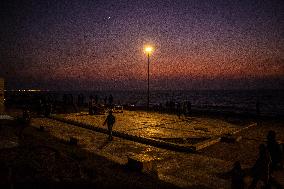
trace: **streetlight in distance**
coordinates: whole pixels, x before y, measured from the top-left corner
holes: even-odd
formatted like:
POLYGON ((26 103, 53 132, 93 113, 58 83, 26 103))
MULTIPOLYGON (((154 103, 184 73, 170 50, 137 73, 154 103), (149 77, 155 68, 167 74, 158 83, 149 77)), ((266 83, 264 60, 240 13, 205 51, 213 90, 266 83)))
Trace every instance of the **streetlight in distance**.
POLYGON ((144 50, 147 55, 148 63, 148 82, 147 97, 147 110, 149 110, 149 71, 150 59, 150 55, 153 51, 153 47, 149 46, 145 46, 144 50))

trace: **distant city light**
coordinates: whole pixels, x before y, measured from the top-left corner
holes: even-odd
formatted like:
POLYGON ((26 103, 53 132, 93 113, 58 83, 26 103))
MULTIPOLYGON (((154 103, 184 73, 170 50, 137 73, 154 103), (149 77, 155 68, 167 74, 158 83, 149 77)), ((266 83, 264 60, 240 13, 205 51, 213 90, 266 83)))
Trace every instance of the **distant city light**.
POLYGON ((35 89, 14 89, 10 90, 4 90, 5 92, 9 91, 14 92, 40 92, 43 90, 35 89))

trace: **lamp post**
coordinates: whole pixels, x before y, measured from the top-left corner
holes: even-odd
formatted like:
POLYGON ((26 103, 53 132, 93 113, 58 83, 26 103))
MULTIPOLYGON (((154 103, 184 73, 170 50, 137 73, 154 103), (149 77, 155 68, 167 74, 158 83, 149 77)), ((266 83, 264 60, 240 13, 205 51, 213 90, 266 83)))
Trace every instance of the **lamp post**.
POLYGON ((145 52, 147 55, 148 70, 148 81, 147 96, 147 110, 149 110, 149 79, 150 81, 149 76, 149 72, 150 58, 150 54, 153 50, 154 49, 150 46, 146 46, 148 47, 145 47, 145 52))

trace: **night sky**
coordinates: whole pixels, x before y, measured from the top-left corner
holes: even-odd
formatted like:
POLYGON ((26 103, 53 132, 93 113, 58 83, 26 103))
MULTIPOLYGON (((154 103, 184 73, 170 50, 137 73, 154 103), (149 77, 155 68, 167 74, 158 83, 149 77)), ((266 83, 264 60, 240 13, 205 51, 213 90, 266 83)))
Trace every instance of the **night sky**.
POLYGON ((0 33, 0 76, 5 78, 9 89, 29 88, 57 90, 108 90, 115 89, 120 90, 147 89, 147 57, 143 50, 143 46, 147 44, 153 45, 155 50, 150 58, 150 89, 257 89, 261 88, 284 89, 284 4, 282 0, 277 1, 259 0, 241 0, 235 1, 213 0, 127 0, 68 0, 64 1, 38 0, 5 0, 0 3, 1 24, 0 33))

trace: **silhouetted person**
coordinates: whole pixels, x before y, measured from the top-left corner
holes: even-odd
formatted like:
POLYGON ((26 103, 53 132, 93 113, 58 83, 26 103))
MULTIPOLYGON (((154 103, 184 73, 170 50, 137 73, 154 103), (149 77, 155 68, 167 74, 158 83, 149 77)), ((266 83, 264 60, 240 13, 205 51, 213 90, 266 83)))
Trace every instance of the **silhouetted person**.
POLYGON ((239 161, 238 161, 236 162, 235 162, 232 170, 230 171, 231 175, 231 189, 244 189, 245 186, 244 181, 244 176, 245 176, 244 172, 241 167, 241 165, 239 161))
POLYGON ((31 117, 30 119, 30 113, 27 107, 24 107, 22 117, 25 123, 29 124, 30 122, 31 117))
POLYGON ((70 94, 67 96, 69 97, 68 101, 68 105, 73 105, 74 103, 73 96, 74 95, 70 94))
POLYGON ((182 108, 180 103, 177 103, 177 108, 176 112, 178 117, 180 118, 180 117, 182 113, 182 108))
POLYGON ((31 116, 30 118, 30 113, 27 107, 25 106, 23 109, 22 118, 20 118, 20 127, 18 136, 21 138, 22 138, 22 134, 24 129, 30 124, 31 116))
MULTIPOLYGON (((67 94, 64 94, 62 98, 63 101, 63 111, 66 113, 67 110, 68 98, 67 94)), ((45 103, 44 103, 45 104, 45 103)), ((44 109, 44 108, 43 108, 44 109)), ((43 110, 44 111, 44 110, 43 110)))
POLYGON ((107 96, 105 96, 104 101, 104 105, 107 105, 107 96))
POLYGON ((93 96, 90 96, 89 99, 88 105, 89 111, 89 115, 93 115, 93 106, 92 102, 93 100, 93 96))
POLYGON ((47 117, 51 114, 52 110, 52 105, 51 104, 46 102, 44 105, 44 116, 47 117))
POLYGON ((38 98, 37 107, 37 114, 38 116, 42 114, 43 105, 41 97, 39 100, 38 98))
POLYGON ((254 165, 252 168, 252 172, 253 180, 249 188, 251 189, 255 189, 259 181, 262 181, 266 189, 268 186, 270 177, 270 173, 271 159, 268 151, 265 145, 264 144, 260 144, 259 149, 259 156, 254 165))
POLYGON ((64 94, 62 98, 63 100, 63 104, 66 105, 68 101, 68 97, 67 94, 64 94))
POLYGON ((260 110, 260 103, 259 99, 257 99, 256 104, 256 109, 257 123, 258 126, 261 126, 260 110))
POLYGON ((191 110, 192 106, 190 101, 187 101, 187 111, 190 116, 191 114, 191 110))
POLYGON ((98 94, 97 96, 96 94, 94 99, 96 104, 98 104, 99 100, 98 94))
POLYGON ((84 103, 84 95, 83 94, 79 94, 77 100, 77 102, 78 106, 82 106, 84 103))
POLYGON ((159 103, 159 107, 158 108, 159 112, 162 112, 163 111, 163 107, 162 103, 159 103))
POLYGON ((109 106, 112 107, 113 101, 113 96, 110 94, 108 101, 109 99, 109 106))
POLYGON ((112 112, 110 109, 109 114, 106 119, 104 123, 103 124, 104 127, 106 123, 107 124, 109 137, 109 140, 113 140, 112 133, 112 129, 115 122, 115 118, 112 114, 112 112))
POLYGON ((175 106, 175 102, 174 101, 170 101, 169 106, 170 104, 170 112, 174 112, 175 106))
POLYGON ((92 109, 93 115, 99 114, 98 113, 98 107, 95 103, 92 107, 92 109))
POLYGON ((256 105, 256 111, 258 117, 260 114, 260 103, 258 99, 257 98, 256 105))
POLYGON ((275 131, 270 130, 267 135, 267 148, 269 153, 271 157, 271 167, 272 171, 276 170, 283 167, 282 163, 283 153, 281 149, 280 145, 276 140, 276 135, 275 131))

